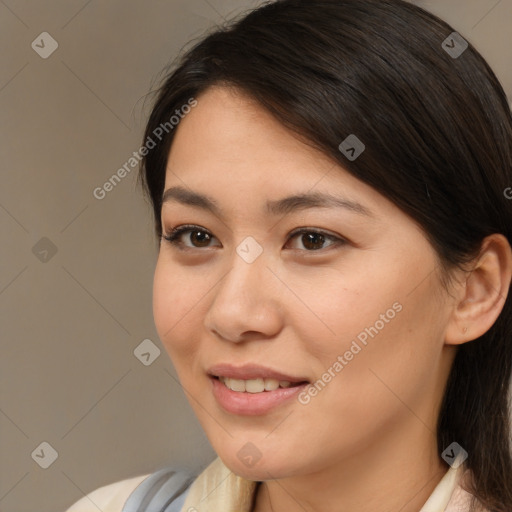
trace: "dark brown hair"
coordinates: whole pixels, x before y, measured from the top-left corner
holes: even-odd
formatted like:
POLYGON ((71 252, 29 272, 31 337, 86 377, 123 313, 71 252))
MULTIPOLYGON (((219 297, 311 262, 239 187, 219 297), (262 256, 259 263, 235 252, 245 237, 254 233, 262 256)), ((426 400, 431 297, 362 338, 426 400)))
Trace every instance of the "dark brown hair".
MULTIPOLYGON (((501 232, 512 244, 512 201, 506 199, 503 191, 512 185, 512 117, 504 91, 492 70, 471 44, 459 56, 450 55, 441 44, 454 30, 448 24, 418 7, 400 0, 280 0, 260 7, 205 36, 181 57, 160 88, 144 134, 144 142, 182 106, 214 85, 228 85, 248 94, 285 126, 342 165, 348 172, 386 196, 421 226, 438 255, 443 276, 471 261, 478 253, 484 236, 501 232), (337 147, 351 133, 365 144, 365 151, 351 162, 337 147)), ((459 347, 446 387, 438 421, 437 441, 440 454, 454 440, 470 454, 466 462, 474 477, 470 491, 492 512, 512 512, 512 472, 510 410, 508 396, 512 367, 512 301, 510 294, 499 317, 487 333, 459 347)), ((167 159, 175 131, 170 129, 142 160, 140 178, 153 207, 156 235, 162 236, 160 217, 167 159)))

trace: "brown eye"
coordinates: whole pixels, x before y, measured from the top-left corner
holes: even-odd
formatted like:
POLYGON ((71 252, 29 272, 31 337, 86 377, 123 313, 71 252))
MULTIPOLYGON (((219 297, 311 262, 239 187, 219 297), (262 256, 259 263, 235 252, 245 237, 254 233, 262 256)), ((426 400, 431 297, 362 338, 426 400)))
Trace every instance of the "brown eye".
POLYGON ((190 239, 194 245, 195 245, 197 241, 197 246, 202 247, 207 246, 211 239, 210 235, 207 233, 203 231, 197 230, 193 230, 195 231, 190 231, 190 239))
POLYGON ((190 249, 208 247, 210 242, 214 237, 207 231, 197 226, 188 226, 184 225, 176 228, 171 231, 172 232, 161 237, 179 248, 190 249), (183 242, 183 239, 188 240, 191 245, 183 242), (183 236, 187 233, 187 237, 183 236))
POLYGON ((326 239, 324 235, 319 233, 310 233, 301 235, 301 240, 305 248, 315 250, 323 248, 323 243, 324 245, 326 239))
MULTIPOLYGON (((183 225, 175 228, 168 234, 161 237, 181 250, 198 249, 212 247, 210 243, 215 237, 209 232, 199 226, 189 225, 183 225)), ((301 241, 302 247, 296 247, 292 248, 307 252, 315 252, 333 246, 345 245, 346 241, 339 237, 321 231, 305 228, 297 230, 289 235, 289 241, 295 238, 301 241), (330 242, 329 246, 323 245, 327 242, 330 242)))
POLYGON ((345 243, 344 239, 322 232, 309 229, 302 229, 289 235, 291 239, 298 237, 306 251, 311 252, 320 250, 330 246, 341 245, 345 243), (324 245, 326 241, 331 241, 332 243, 325 247, 324 245))

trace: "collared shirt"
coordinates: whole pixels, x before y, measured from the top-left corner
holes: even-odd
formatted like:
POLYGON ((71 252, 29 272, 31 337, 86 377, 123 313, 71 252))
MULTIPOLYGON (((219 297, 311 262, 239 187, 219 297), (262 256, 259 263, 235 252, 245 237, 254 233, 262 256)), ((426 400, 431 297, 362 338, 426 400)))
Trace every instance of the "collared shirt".
MULTIPOLYGON (((197 476, 188 490, 185 501, 179 512, 251 512, 258 482, 245 479, 236 475, 224 465, 218 456, 214 461, 197 476)), ((473 496, 464 490, 461 484, 468 473, 464 464, 454 468, 449 468, 419 512, 468 512, 473 496)), ((77 502, 65 512, 97 512, 98 508, 104 512, 121 512, 128 498, 132 493, 149 475, 145 475, 111 484, 97 489, 77 502)))

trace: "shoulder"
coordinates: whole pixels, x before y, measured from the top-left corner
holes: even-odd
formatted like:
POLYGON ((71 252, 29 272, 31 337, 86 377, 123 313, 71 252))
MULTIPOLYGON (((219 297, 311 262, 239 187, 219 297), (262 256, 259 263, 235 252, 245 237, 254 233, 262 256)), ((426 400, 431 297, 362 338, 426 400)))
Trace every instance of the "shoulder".
POLYGON ((104 512, 140 512, 144 510, 162 510, 173 502, 172 510, 179 510, 185 499, 188 491, 194 480, 195 476, 180 468, 173 466, 167 466, 153 473, 124 480, 101 487, 83 497, 69 508, 65 512, 96 512, 100 510, 104 512))
POLYGON ((142 482, 148 478, 151 474, 147 474, 116 482, 99 488, 91 492, 76 502, 64 512, 97 512, 99 508, 104 512, 121 512, 124 505, 130 495, 142 482))

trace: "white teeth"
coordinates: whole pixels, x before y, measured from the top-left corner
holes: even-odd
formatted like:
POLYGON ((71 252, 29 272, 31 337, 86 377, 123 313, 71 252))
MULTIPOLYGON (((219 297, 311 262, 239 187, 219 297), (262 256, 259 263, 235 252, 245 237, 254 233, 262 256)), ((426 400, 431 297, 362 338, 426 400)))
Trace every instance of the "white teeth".
MULTIPOLYGON (((263 392, 265 388, 264 385, 264 379, 250 379, 245 381, 245 387, 245 391, 251 393, 258 393, 263 392)), ((243 383, 244 383, 244 381, 239 381, 243 383)))
POLYGON ((261 378, 244 380, 224 377, 220 376, 219 380, 225 384, 230 389, 234 391, 240 392, 259 393, 265 391, 273 391, 279 387, 284 388, 290 387, 291 383, 290 381, 278 381, 277 379, 267 378, 263 379, 261 378))
POLYGON ((243 380, 231 379, 226 379, 226 385, 231 389, 234 391, 243 392, 247 391, 246 390, 245 382, 243 380))
POLYGON ((272 379, 268 378, 270 379, 264 379, 264 387, 266 391, 270 391, 274 390, 278 388, 280 384, 278 380, 276 379, 272 379))

